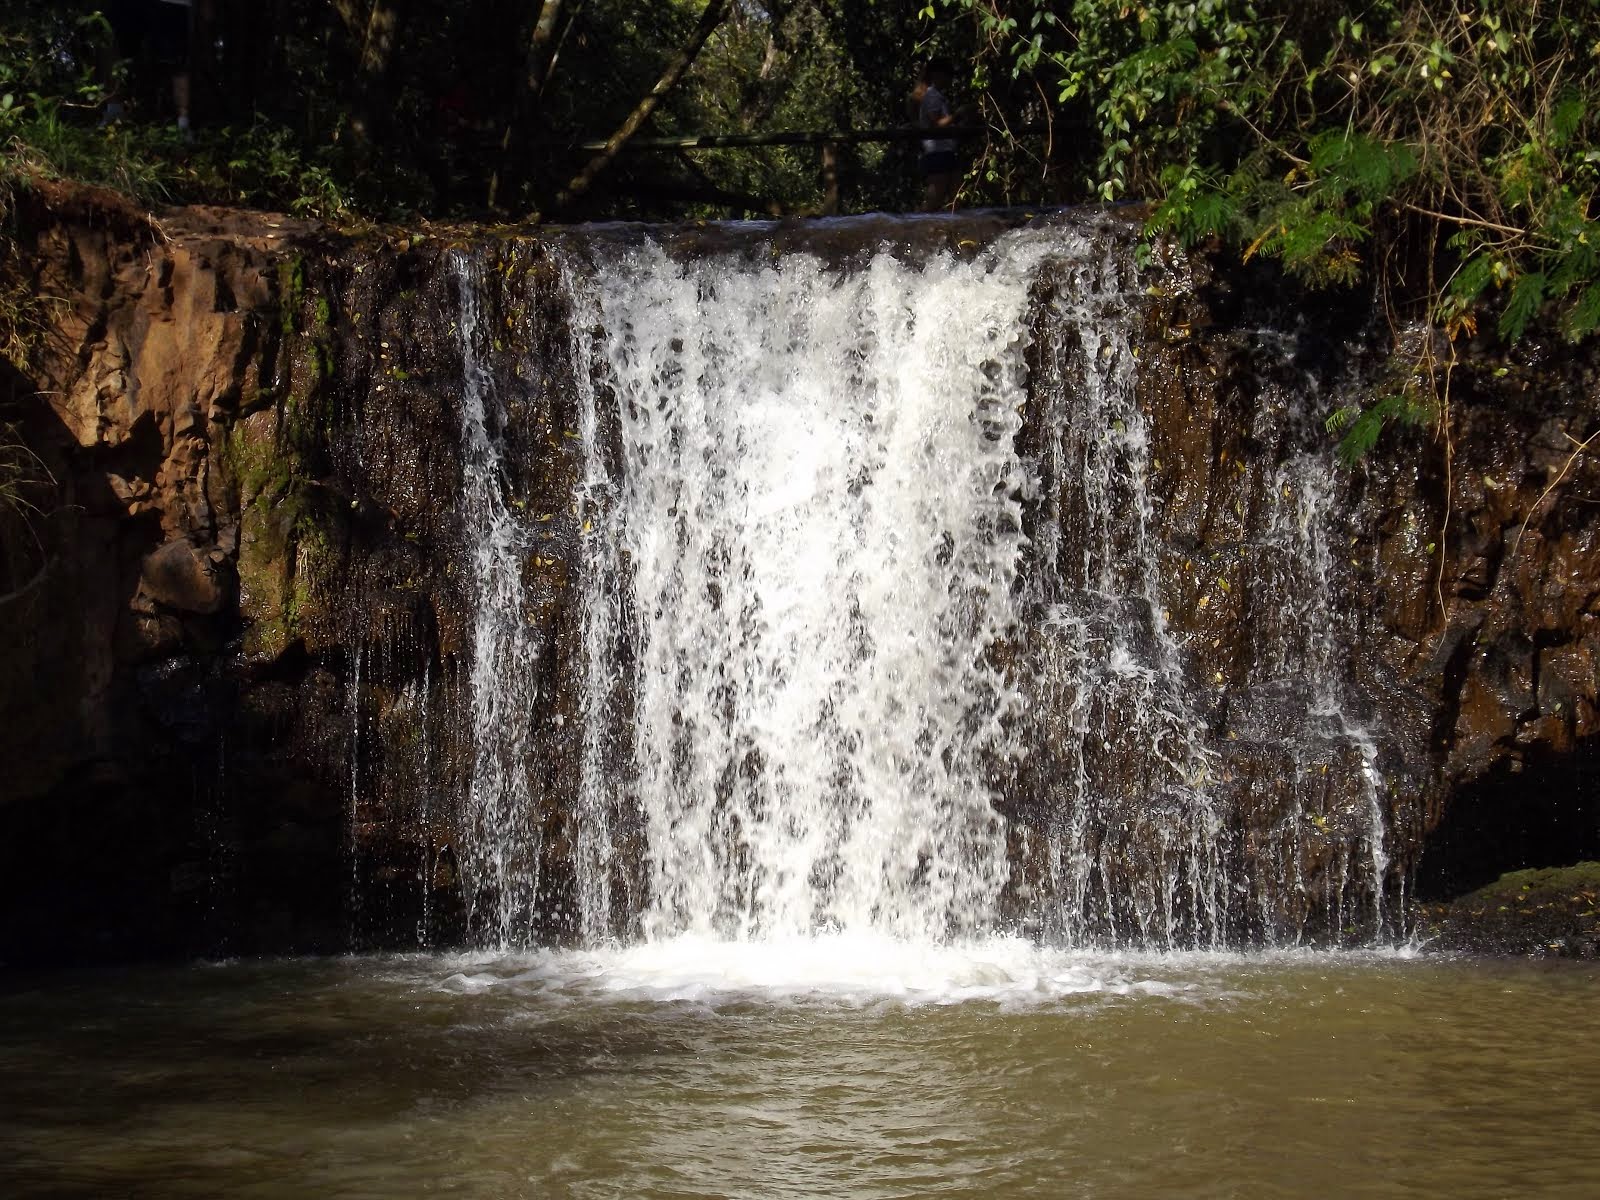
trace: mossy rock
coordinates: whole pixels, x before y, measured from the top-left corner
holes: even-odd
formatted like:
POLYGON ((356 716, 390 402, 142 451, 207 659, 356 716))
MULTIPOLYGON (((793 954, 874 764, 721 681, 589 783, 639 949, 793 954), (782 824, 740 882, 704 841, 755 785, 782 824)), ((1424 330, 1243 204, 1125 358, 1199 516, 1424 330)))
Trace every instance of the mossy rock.
POLYGON ((1485 954, 1509 954, 1542 957, 1600 958, 1600 862, 1586 862, 1566 867, 1522 870, 1506 874, 1487 886, 1447 903, 1422 906, 1422 927, 1437 948, 1485 954))

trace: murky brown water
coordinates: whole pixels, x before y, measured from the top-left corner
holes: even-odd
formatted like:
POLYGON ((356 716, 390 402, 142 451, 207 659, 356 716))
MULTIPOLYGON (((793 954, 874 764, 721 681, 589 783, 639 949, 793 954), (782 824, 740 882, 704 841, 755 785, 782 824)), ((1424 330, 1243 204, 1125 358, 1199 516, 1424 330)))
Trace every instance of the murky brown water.
POLYGON ((0 980, 0 1196, 479 1197, 702 1197, 1600 1196, 1600 972, 1584 968, 1373 957, 1057 958, 1031 975, 982 963, 964 976, 816 986, 754 978, 718 986, 728 973, 558 956, 510 963, 440 958, 307 961, 58 975, 0 980))

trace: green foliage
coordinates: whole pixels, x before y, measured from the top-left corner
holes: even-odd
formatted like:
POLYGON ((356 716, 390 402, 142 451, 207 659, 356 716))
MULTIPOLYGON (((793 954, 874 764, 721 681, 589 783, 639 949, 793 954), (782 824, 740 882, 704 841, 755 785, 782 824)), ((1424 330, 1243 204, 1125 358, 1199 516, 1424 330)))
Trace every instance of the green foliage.
MULTIPOLYGON (((904 122, 902 107, 914 76, 908 48, 899 61, 875 62, 853 56, 846 34, 868 37, 875 33, 873 5, 857 5, 846 15, 824 3, 767 4, 764 17, 756 7, 737 6, 734 16, 704 50, 669 110, 657 118, 654 132, 665 136, 711 131, 741 134, 894 125, 904 122), (893 72, 893 78, 877 78, 878 71, 893 72)), ((718 216, 728 210, 712 196, 749 197, 752 212, 815 212, 821 203, 818 148, 811 146, 776 146, 696 156, 690 169, 695 182, 682 181, 679 193, 691 197, 698 188, 707 199, 689 201, 692 216, 718 216)), ((841 147, 843 181, 850 207, 911 205, 916 174, 912 163, 889 173, 882 172, 896 147, 841 147)), ((662 156, 620 164, 623 174, 659 170, 662 156)), ((593 120, 578 110, 572 120, 593 120)))
POLYGON ((1539 312, 1548 296, 1548 282, 1544 272, 1530 271, 1516 277, 1510 290, 1509 297, 1502 311, 1499 322, 1501 336, 1514 340, 1521 337, 1530 323, 1539 312))
MULTIPOLYGON (((709 0, 564 0, 554 34, 553 55, 536 95, 527 95, 532 32, 542 4, 489 3, 420 9, 390 0, 196 5, 207 28, 195 45, 193 142, 176 132, 170 73, 138 46, 120 46, 122 65, 109 69, 112 32, 93 0, 12 0, 0 39, 0 169, 106 184, 152 204, 212 201, 336 218, 503 217, 546 208, 592 155, 575 143, 607 138, 652 88, 700 21, 709 0), (106 100, 125 104, 122 120, 101 128, 106 100), (486 214, 491 178, 497 181, 493 212, 486 214)), ((878 127, 905 123, 905 99, 929 45, 914 24, 916 0, 738 0, 688 72, 655 111, 641 136, 878 127)), ((817 148, 776 146, 698 154, 624 153, 563 220, 816 211, 824 196, 817 148)), ((915 147, 870 145, 840 151, 844 204, 856 208, 904 206, 916 193, 915 147)), ((973 30, 964 27, 937 34, 937 47, 964 60, 972 58, 973 30)), ((989 166, 997 190, 972 194, 975 200, 1020 197, 1012 175, 989 166)))
POLYGON ((1437 419, 1437 409, 1431 398, 1420 393, 1413 387, 1378 398, 1376 402, 1365 406, 1353 404, 1342 406, 1329 415, 1325 423, 1328 432, 1339 436, 1338 455, 1348 466, 1357 463, 1376 445, 1384 428, 1392 423, 1415 427, 1437 419))
POLYGON ((0 511, 13 516, 21 516, 35 508, 30 496, 33 490, 48 477, 39 459, 27 447, 15 425, 0 421, 0 511))
POLYGON ((110 88, 125 86, 122 73, 106 79, 96 66, 112 33, 103 15, 91 8, 75 12, 72 6, 25 4, 25 19, 0 32, 0 176, 13 180, 29 176, 66 179, 114 188, 150 204, 194 202, 246 203, 324 217, 348 216, 350 202, 335 177, 332 153, 307 149, 290 129, 263 119, 204 128, 191 143, 170 122, 100 121, 110 88))
POLYGON ((48 566, 48 555, 38 525, 54 482, 44 464, 27 446, 18 428, 10 422, 0 420, 0 600, 13 600, 30 589, 44 574, 48 566))
MULTIPOLYGON (((1418 320, 1441 330, 1448 341, 1477 333, 1479 309, 1498 313, 1493 328, 1511 342, 1540 326, 1579 340, 1600 329, 1600 223, 1591 218, 1600 177, 1600 5, 1588 0, 1368 0, 1193 0, 1115 4, 1078 0, 1067 13, 1049 0, 943 0, 939 9, 969 13, 990 36, 989 59, 1050 88, 1085 120, 1093 191, 1105 199, 1144 195, 1155 200, 1148 230, 1191 244, 1216 237, 1245 256, 1267 255, 1312 284, 1338 287, 1369 279, 1397 321, 1395 344, 1428 347, 1404 372, 1431 380, 1448 376, 1431 369, 1434 339, 1404 338, 1401 328, 1418 320), (1427 265, 1407 276, 1404 263, 1427 265)), ((1347 457, 1360 456, 1386 424, 1443 409, 1437 395, 1421 406, 1394 396, 1356 414, 1337 415, 1347 457)))
POLYGON ((95 11, 75 12, 55 6, 40 6, 23 2, 23 19, 0 27, 0 143, 8 142, 43 112, 58 118, 66 108, 93 109, 100 90, 84 57, 71 55, 69 47, 110 35, 105 18, 95 11))
POLYGON ((280 308, 279 316, 282 333, 287 337, 298 332, 300 313, 305 287, 305 261, 299 254, 279 262, 278 269, 278 301, 280 308))

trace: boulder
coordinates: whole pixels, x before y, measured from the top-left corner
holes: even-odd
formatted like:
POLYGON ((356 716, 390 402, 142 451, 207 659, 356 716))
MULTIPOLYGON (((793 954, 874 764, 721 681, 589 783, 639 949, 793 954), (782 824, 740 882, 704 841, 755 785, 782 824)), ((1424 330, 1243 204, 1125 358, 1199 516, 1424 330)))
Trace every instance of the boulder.
POLYGON ((144 559, 141 569, 140 586, 144 594, 169 608, 182 612, 206 615, 216 613, 222 605, 226 590, 218 570, 218 564, 206 550, 197 547, 185 539, 176 539, 163 545, 144 559))

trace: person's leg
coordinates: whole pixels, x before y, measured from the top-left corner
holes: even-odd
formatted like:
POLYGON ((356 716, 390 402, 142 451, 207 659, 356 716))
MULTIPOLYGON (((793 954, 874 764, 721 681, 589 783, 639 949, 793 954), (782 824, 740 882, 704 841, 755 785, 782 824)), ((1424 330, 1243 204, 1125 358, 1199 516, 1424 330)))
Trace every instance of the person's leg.
POLYGON ((185 66, 172 76, 173 98, 177 113, 177 125, 180 130, 187 132, 190 127, 190 76, 185 66))
POLYGON ((171 72, 172 96, 176 114, 178 128, 187 134, 190 127, 191 82, 189 69, 192 9, 188 6, 156 2, 155 7, 158 24, 154 36, 158 58, 171 72))
POLYGON ((955 153, 942 151, 925 154, 922 160, 922 166, 925 176, 924 211, 937 211, 951 207, 953 203, 959 176, 955 153))

